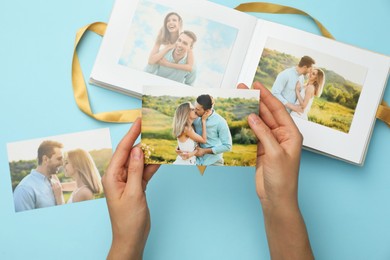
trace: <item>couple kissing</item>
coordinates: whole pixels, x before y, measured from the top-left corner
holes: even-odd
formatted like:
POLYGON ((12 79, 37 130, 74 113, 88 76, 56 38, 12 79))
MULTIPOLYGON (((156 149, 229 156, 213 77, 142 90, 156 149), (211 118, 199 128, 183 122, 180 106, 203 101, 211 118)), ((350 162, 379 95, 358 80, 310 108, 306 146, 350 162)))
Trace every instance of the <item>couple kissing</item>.
POLYGON ((178 144, 176 151, 177 157, 173 164, 215 166, 224 166, 223 152, 231 151, 232 145, 232 139, 229 127, 225 119, 214 110, 214 100, 208 93, 198 96, 194 105, 190 102, 186 102, 179 105, 176 110, 173 120, 173 136, 177 138, 178 144))

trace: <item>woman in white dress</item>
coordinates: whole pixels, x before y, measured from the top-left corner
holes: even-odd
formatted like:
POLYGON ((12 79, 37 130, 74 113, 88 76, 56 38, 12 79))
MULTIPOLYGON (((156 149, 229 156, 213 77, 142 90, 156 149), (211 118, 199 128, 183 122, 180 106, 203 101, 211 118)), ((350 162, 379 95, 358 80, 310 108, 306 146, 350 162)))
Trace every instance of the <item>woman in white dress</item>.
POLYGON ((176 110, 173 121, 173 134, 177 139, 179 148, 182 154, 185 154, 188 159, 183 159, 179 154, 173 164, 196 165, 196 157, 195 155, 196 151, 197 143, 206 143, 207 140, 206 123, 207 118, 211 115, 211 111, 205 113, 202 117, 202 136, 196 133, 192 125, 193 121, 198 117, 195 111, 194 106, 190 102, 186 102, 179 105, 176 110))
POLYGON ((194 61, 192 50, 189 51, 187 55, 187 64, 180 64, 168 62, 164 57, 167 53, 175 47, 175 44, 179 36, 182 31, 183 22, 181 16, 174 12, 170 12, 165 16, 164 23, 160 30, 148 59, 148 63, 149 65, 160 63, 161 65, 175 69, 188 71, 191 72, 193 67, 194 61))
POLYGON ((101 182, 101 177, 91 156, 88 152, 82 149, 76 149, 69 151, 65 154, 64 165, 65 176, 70 177, 75 180, 76 186, 70 197, 66 203, 70 203, 93 199, 95 194, 100 194, 103 190, 101 182))
POLYGON ((290 113, 292 116, 299 117, 305 120, 308 120, 308 114, 311 108, 314 98, 321 96, 323 88, 325 81, 325 74, 320 68, 314 68, 310 71, 307 83, 303 86, 300 86, 299 82, 297 82, 296 89, 297 100, 295 106, 291 106, 292 112, 290 113))

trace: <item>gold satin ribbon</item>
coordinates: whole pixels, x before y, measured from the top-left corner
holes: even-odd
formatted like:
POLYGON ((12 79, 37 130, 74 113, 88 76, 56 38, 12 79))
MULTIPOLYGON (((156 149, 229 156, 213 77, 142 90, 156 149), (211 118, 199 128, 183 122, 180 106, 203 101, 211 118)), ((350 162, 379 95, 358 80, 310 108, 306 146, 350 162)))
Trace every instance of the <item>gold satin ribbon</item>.
POLYGON ((89 30, 101 36, 103 36, 105 32, 107 25, 108 24, 100 22, 96 22, 85 26, 79 29, 76 34, 72 64, 72 81, 74 96, 76 102, 80 110, 89 116, 97 120, 105 122, 116 123, 127 123, 134 122, 137 118, 141 116, 141 109, 127 110, 120 110, 108 112, 97 113, 93 113, 90 103, 87 89, 77 53, 77 47, 83 36, 87 30, 89 30))
POLYGON ((321 32, 322 35, 326 37, 331 39, 335 39, 329 31, 316 19, 307 13, 301 10, 292 7, 280 5, 278 4, 274 4, 263 2, 250 2, 246 3, 243 3, 234 8, 239 11, 248 12, 256 12, 276 14, 298 14, 307 16, 311 18, 316 24, 319 28, 321 32))
POLYGON ((390 108, 386 102, 384 101, 382 101, 381 105, 379 105, 376 115, 376 118, 381 120, 390 127, 390 108))
MULTIPOLYGON (((72 65, 72 80, 74 95, 77 104, 81 111, 93 118, 100 121, 115 123, 129 123, 134 122, 136 118, 141 116, 141 109, 115 111, 98 113, 97 114, 93 113, 90 105, 87 88, 84 79, 77 53, 77 47, 86 31, 89 30, 101 36, 104 35, 107 25, 106 23, 99 22, 95 22, 79 29, 76 35, 72 65)), ((250 2, 241 4, 234 9, 245 12, 256 12, 278 14, 298 14, 310 17, 320 29, 322 35, 330 39, 334 39, 330 32, 316 19, 307 13, 298 9, 291 7, 276 4, 261 2, 250 2)), ((376 115, 377 118, 383 121, 390 127, 390 107, 383 101, 381 105, 378 108, 376 115)), ((206 168, 206 166, 197 166, 202 176, 206 168)))

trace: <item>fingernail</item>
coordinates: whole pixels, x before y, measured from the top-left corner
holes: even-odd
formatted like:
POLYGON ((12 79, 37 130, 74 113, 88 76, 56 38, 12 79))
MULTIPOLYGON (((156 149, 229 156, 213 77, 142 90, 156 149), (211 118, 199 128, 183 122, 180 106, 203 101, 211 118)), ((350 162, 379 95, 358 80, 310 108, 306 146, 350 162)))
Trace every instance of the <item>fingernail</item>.
POLYGON ((134 147, 131 152, 131 158, 136 159, 141 159, 142 155, 142 152, 141 148, 137 147, 134 147))
POLYGON ((259 124, 260 120, 258 116, 257 115, 252 113, 253 114, 248 115, 250 116, 248 117, 252 124, 255 125, 259 124))

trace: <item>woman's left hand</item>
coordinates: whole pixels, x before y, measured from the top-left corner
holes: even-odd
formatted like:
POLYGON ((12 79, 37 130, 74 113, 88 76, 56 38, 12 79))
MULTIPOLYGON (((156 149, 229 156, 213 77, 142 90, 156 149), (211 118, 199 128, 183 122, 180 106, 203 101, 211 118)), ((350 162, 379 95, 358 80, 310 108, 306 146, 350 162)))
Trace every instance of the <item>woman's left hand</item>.
POLYGON ((142 259, 143 252, 150 229, 150 215, 146 199, 145 192, 147 184, 158 169, 160 165, 152 165, 144 166, 144 157, 141 148, 138 146, 132 147, 140 132, 141 128, 141 120, 137 119, 127 134, 118 145, 109 165, 106 173, 102 179, 112 226, 113 240, 109 254, 107 259, 142 259))

